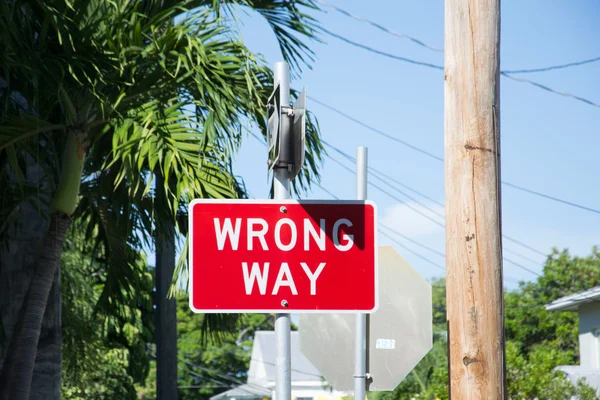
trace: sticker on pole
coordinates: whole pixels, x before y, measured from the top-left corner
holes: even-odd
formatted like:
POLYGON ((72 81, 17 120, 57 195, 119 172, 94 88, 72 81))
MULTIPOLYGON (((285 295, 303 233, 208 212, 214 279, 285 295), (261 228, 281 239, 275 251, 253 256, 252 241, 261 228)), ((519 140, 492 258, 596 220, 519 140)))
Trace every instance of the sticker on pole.
POLYGON ((189 207, 190 308, 194 311, 206 313, 249 312, 374 312, 377 307, 377 246, 376 205, 369 201, 314 201, 194 200, 189 207))
POLYGON ((393 339, 377 339, 376 342, 376 349, 395 349, 395 340, 393 339))

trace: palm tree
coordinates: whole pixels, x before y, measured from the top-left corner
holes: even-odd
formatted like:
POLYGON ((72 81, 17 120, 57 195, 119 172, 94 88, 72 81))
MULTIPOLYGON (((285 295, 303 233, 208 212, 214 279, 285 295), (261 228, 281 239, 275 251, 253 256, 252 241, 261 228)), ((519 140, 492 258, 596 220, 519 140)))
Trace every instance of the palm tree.
MULTIPOLYGON (((272 72, 238 40, 231 40, 232 31, 221 21, 222 6, 216 1, 147 0, 141 1, 66 0, 17 2, 13 0, 0 5, 0 20, 4 27, 0 41, 0 98, 4 106, 0 130, 0 160, 5 165, 5 182, 19 182, 20 199, 27 199, 23 159, 30 159, 44 171, 43 178, 57 185, 48 184, 49 225, 9 342, 0 377, 0 398, 29 399, 39 335, 49 295, 56 276, 65 234, 73 218, 81 219, 98 239, 97 245, 105 253, 109 279, 102 297, 110 304, 114 296, 127 302, 127 288, 136 283, 131 254, 140 244, 140 235, 147 240, 160 222, 171 220, 178 232, 186 233, 184 205, 194 197, 233 197, 243 194, 243 187, 232 171, 231 158, 242 138, 243 121, 253 121, 264 131, 263 106, 272 89, 272 72), (153 208, 152 176, 158 172, 164 177, 167 208, 153 208), (189 11, 185 19, 173 23, 173 17, 189 11), (113 232, 114 222, 126 228, 113 232), (194 116, 186 110, 195 108, 194 116)), ((315 7, 311 0, 279 2, 242 0, 236 3, 254 8, 267 18, 280 42, 284 57, 297 66, 312 53, 293 32, 312 38, 314 20, 300 11, 299 6, 315 7)), ((306 177, 315 176, 322 150, 314 124, 308 127, 308 161, 301 184, 307 184, 306 177)))

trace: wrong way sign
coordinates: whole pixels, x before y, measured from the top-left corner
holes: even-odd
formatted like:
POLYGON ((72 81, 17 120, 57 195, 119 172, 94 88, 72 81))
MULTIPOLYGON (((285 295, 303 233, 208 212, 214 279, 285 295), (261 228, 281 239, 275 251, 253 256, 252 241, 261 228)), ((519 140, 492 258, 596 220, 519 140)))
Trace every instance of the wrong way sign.
POLYGON ((189 207, 190 308, 196 312, 337 312, 371 312, 377 309, 377 245, 376 208, 374 203, 367 201, 306 201, 194 200, 189 207))

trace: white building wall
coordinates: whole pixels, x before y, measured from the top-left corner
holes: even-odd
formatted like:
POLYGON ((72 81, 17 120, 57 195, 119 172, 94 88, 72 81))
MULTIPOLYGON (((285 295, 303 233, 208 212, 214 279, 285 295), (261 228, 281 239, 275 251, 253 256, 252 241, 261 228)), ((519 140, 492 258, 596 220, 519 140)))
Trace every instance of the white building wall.
MULTIPOLYGON (((340 392, 324 386, 320 383, 315 382, 311 384, 307 382, 303 382, 298 385, 292 384, 291 396, 292 400, 342 400, 342 398, 351 396, 351 393, 340 392)), ((276 400, 276 392, 273 388, 272 393, 272 400, 276 400)))
POLYGON ((580 364, 582 368, 596 369, 600 369, 600 304, 596 303, 580 304, 579 311, 579 338, 580 360, 580 364))

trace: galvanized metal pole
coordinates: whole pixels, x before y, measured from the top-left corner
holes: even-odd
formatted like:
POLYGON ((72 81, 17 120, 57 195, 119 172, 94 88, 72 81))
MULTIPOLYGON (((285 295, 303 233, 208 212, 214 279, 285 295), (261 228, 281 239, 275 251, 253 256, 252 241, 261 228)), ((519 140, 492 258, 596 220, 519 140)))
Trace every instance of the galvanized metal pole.
MULTIPOLYGON (((276 400, 291 400, 291 327, 290 314, 276 314, 275 320, 276 350, 277 357, 276 362, 277 369, 276 380, 276 400)), ((289 107, 290 103, 290 86, 289 65, 285 62, 277 62, 274 68, 274 88, 279 84, 281 96, 281 107, 289 107)), ((284 200, 290 198, 290 172, 284 162, 283 165, 274 167, 274 176, 273 180, 275 200, 284 200)), ((282 144, 280 152, 280 160, 285 161, 292 161, 292 143, 291 128, 289 118, 283 116, 281 123, 281 136, 280 140, 282 144)))
MULTIPOLYGON (((366 369, 367 359, 367 314, 361 313, 356 314, 355 331, 355 358, 354 381, 354 400, 365 400, 366 394, 366 385, 367 373, 366 369)), ((362 146, 357 148, 356 169, 356 196, 358 200, 366 200, 367 194, 367 176, 368 154, 368 149, 362 146)))

